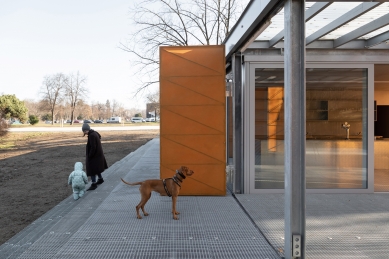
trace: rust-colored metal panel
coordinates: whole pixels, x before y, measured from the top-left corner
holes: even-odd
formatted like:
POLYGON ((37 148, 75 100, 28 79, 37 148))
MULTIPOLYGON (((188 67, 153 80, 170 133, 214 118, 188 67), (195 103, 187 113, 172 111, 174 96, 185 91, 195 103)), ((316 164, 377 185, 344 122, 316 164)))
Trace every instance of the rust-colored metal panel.
POLYGON ((187 47, 160 47, 160 115, 161 119, 160 128, 160 160, 161 178, 168 178, 173 176, 177 169, 183 164, 196 172, 185 180, 179 195, 226 195, 226 175, 225 171, 226 163, 226 150, 225 87, 225 67, 224 46, 189 46, 187 47))

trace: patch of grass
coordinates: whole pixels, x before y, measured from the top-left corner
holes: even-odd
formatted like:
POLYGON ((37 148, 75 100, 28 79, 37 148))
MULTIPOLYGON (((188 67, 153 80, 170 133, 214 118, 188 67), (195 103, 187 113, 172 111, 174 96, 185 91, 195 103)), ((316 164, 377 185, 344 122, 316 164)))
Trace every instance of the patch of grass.
POLYGON ((15 143, 13 142, 0 142, 0 150, 10 149, 15 147, 15 143))
POLYGON ((19 141, 24 141, 33 138, 51 134, 50 132, 10 132, 4 136, 0 137, 0 150, 11 149, 16 147, 16 142, 19 141))
POLYGON ((42 136, 52 134, 49 132, 27 132, 23 134, 25 136, 20 136, 20 139, 18 140, 25 140, 39 136, 42 136))
MULTIPOLYGON (((10 125, 10 128, 16 128, 37 127, 43 127, 47 128, 54 127, 61 127, 61 124, 57 123, 53 125, 51 124, 46 124, 42 122, 40 122, 34 125, 26 124, 24 124, 10 125)), ((93 123, 89 124, 91 128, 96 127, 115 127, 115 126, 119 127, 123 126, 123 123, 93 123)), ((138 123, 126 122, 125 121, 124 126, 140 126, 144 125, 151 126, 158 126, 161 124, 158 122, 152 122, 138 123)), ((72 125, 68 124, 70 123, 67 123, 63 124, 63 127, 82 127, 82 123, 75 123, 72 125)))

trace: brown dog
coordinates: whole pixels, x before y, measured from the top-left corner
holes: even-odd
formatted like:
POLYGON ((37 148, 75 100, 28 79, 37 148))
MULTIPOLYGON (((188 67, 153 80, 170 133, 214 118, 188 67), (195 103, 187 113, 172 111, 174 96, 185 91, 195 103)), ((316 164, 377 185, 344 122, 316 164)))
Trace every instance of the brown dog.
POLYGON ((133 186, 136 185, 140 185, 139 189, 141 196, 141 201, 136 207, 137 218, 139 219, 143 218, 140 215, 139 210, 141 207, 144 217, 150 215, 143 209, 148 200, 150 199, 152 191, 158 192, 162 195, 167 195, 172 198, 172 209, 173 219, 178 220, 177 216, 179 213, 176 209, 176 203, 179 192, 181 187, 180 183, 182 183, 187 176, 191 176, 194 172, 185 166, 181 166, 180 170, 176 170, 176 174, 172 178, 160 179, 151 179, 140 182, 131 183, 127 182, 121 178, 121 179, 125 184, 133 186))

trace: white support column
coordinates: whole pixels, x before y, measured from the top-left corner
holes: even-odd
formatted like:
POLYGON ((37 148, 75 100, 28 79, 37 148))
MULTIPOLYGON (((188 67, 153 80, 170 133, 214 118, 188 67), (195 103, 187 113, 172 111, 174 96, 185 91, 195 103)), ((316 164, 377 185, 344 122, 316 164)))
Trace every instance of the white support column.
POLYGON ((298 258, 305 258, 305 245, 306 237, 305 228, 306 224, 305 219, 305 195, 306 191, 305 166, 306 98, 305 73, 305 0, 285 0, 285 49, 284 54, 285 70, 285 91, 284 95, 285 127, 285 215, 285 259, 298 258))

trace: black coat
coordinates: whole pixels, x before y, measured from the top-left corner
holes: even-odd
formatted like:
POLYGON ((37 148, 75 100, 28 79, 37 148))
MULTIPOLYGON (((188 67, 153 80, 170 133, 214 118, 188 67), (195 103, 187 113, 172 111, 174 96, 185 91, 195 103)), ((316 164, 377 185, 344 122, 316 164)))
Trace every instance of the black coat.
POLYGON ((89 132, 88 137, 88 141, 86 147, 86 171, 88 176, 96 175, 103 172, 104 170, 108 168, 106 160, 103 151, 100 139, 101 139, 101 135, 97 132, 91 129, 89 132))

